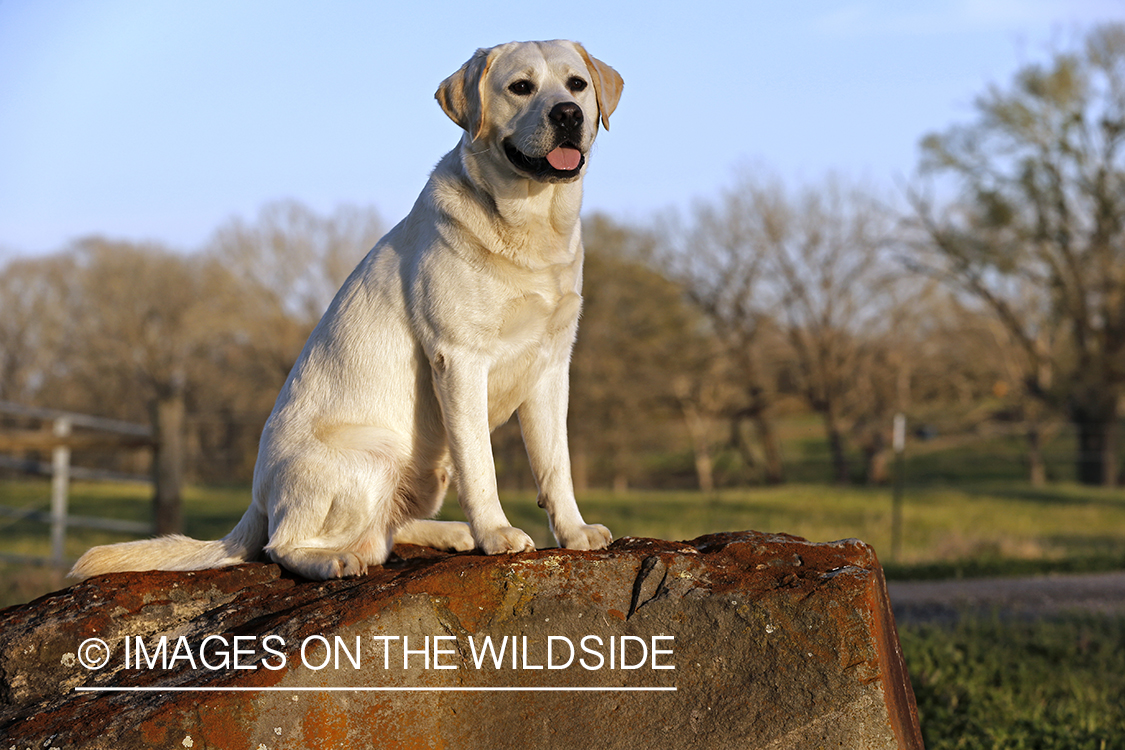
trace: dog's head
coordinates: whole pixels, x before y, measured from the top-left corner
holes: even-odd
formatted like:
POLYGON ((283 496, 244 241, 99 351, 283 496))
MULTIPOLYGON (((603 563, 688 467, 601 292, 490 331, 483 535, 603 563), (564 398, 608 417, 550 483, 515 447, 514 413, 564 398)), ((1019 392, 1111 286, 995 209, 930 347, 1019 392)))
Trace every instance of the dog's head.
POLYGON ((624 84, 618 72, 588 54, 580 44, 567 41, 515 42, 477 51, 466 64, 441 84, 435 95, 447 115, 467 132, 475 148, 493 149, 517 175, 543 182, 567 182, 580 178, 600 122, 608 129, 610 115, 616 107, 624 84))

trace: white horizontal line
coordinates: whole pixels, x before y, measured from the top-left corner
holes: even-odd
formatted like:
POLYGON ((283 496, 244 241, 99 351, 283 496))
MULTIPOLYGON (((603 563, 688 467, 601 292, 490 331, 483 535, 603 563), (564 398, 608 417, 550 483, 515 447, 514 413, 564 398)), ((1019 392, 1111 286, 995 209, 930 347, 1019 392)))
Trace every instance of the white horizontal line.
POLYGON ((92 687, 79 686, 75 688, 75 692, 243 692, 262 691, 285 692, 674 692, 678 690, 675 686, 667 687, 561 687, 554 686, 536 687, 514 686, 482 687, 457 686, 443 687, 364 686, 356 687, 237 687, 92 687))

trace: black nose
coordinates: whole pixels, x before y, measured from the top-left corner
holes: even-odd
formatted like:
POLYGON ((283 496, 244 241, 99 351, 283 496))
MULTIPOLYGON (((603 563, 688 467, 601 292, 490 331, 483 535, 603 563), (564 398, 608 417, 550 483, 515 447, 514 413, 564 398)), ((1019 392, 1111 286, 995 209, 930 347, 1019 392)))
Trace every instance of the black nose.
POLYGON ((557 104, 553 107, 549 114, 550 119, 556 123, 560 128, 569 133, 579 131, 584 121, 584 117, 581 109, 575 102, 565 102, 557 104))

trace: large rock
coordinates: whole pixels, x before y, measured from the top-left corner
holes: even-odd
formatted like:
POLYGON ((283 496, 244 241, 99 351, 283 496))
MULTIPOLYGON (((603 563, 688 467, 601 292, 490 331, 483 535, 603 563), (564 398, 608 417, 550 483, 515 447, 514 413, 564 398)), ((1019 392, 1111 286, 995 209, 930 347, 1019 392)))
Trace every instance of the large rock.
POLYGON ((0 748, 239 748, 367 747, 390 748, 922 748, 916 713, 879 564, 870 548, 855 540, 816 545, 796 538, 748 532, 707 536, 685 543, 625 538, 601 552, 547 550, 513 556, 447 555, 411 546, 397 549, 403 558, 357 579, 311 583, 266 563, 192 573, 115 574, 99 577, 0 614, 0 748), (98 669, 100 645, 106 643, 109 661, 98 669))

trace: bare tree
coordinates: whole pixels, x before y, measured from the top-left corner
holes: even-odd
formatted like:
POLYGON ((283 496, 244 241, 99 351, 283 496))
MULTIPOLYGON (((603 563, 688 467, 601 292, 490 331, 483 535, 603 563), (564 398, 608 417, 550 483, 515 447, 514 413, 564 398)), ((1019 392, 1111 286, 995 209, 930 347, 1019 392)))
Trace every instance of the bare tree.
POLYGON ((1078 433, 1077 476, 1084 483, 1114 484, 1117 480, 1116 427, 1125 380, 1125 149, 1125 25, 1109 24, 1091 30, 1079 50, 1057 53, 1048 65, 1031 64, 1019 71, 1009 88, 992 87, 976 100, 974 121, 925 138, 923 168, 953 176, 959 199, 939 212, 931 199, 918 190, 912 197, 919 225, 926 240, 917 257, 918 264, 986 303, 1026 353, 1026 389, 1049 405, 1064 406, 1078 433))
POLYGON ((0 272, 0 366, 0 399, 32 404, 45 385, 64 365, 56 355, 64 346, 64 340, 68 336, 67 311, 68 288, 74 277, 74 258, 68 255, 55 255, 43 257, 11 260, 0 272))
POLYGON ((286 377, 309 334, 346 278, 385 231, 376 210, 344 206, 329 215, 320 215, 298 202, 284 201, 269 204, 262 208, 254 223, 235 218, 215 232, 208 248, 208 254, 223 263, 244 287, 246 296, 241 314, 244 326, 252 330, 249 345, 255 349, 263 364, 273 367, 282 380, 286 377))
POLYGON ((800 387, 810 407, 823 419, 836 482, 848 482, 852 478, 847 449, 848 432, 857 431, 866 435, 869 471, 883 450, 882 439, 898 390, 895 382, 896 352, 890 342, 900 317, 893 313, 894 287, 904 275, 887 253, 890 224, 889 217, 870 196, 831 179, 822 189, 806 189, 793 198, 778 186, 747 186, 759 223, 758 242, 771 270, 786 333, 796 359, 800 387))
POLYGON ((940 419, 955 428, 976 432, 990 424, 1011 426, 1022 433, 1029 481, 1036 486, 1044 485, 1048 478, 1044 444, 1058 432, 1058 412, 1036 394, 1037 390, 1050 386, 1051 372, 1046 368, 1033 373, 1025 350, 996 316, 976 299, 943 285, 944 294, 938 294, 932 317, 921 330, 915 388, 918 400, 940 415, 940 419))
POLYGON ((255 224, 233 221, 218 231, 205 253, 180 254, 158 245, 87 238, 54 256, 8 262, 0 282, 0 301, 5 313, 0 323, 0 397, 138 421, 152 420, 162 448, 156 470, 161 476, 156 515, 160 531, 175 530, 179 524, 178 488, 190 467, 205 478, 247 478, 253 464, 258 436, 278 391, 307 336, 343 280, 382 231, 375 212, 344 207, 325 217, 292 202, 266 206, 255 224))
POLYGON ((754 420, 766 457, 768 479, 781 480, 781 458, 772 424, 772 412, 783 381, 795 388, 823 421, 836 480, 850 481, 848 446, 851 431, 860 434, 868 458, 866 474, 877 480, 887 424, 901 386, 897 372, 907 362, 889 341, 901 316, 887 314, 893 305, 910 301, 893 288, 902 279, 901 267, 890 260, 885 249, 892 224, 877 202, 858 190, 829 179, 824 188, 790 192, 777 180, 746 175, 714 204, 697 206, 692 226, 678 236, 668 264, 713 325, 738 371, 734 376, 742 385, 742 397, 730 411, 736 437, 741 419, 754 420))
MULTIPOLYGON (((691 300, 707 318, 721 346, 713 355, 715 359, 706 369, 695 369, 696 376, 704 376, 706 380, 680 384, 681 401, 694 394, 713 392, 708 376, 722 372, 733 380, 737 392, 723 399, 722 410, 730 421, 731 442, 740 450, 746 463, 753 463, 754 457, 742 435, 742 423, 749 422, 754 426, 764 457, 765 480, 774 484, 785 480, 781 452, 774 426, 775 390, 772 363, 763 353, 774 322, 768 301, 766 260, 757 243, 759 230, 751 196, 737 189, 724 192, 715 204, 700 203, 695 206, 689 226, 665 226, 661 233, 666 239, 660 259, 668 275, 680 283, 691 300)), ((698 396, 688 401, 697 410, 715 409, 715 398, 705 404, 698 396)))
POLYGON ((208 361, 207 353, 219 343, 232 317, 229 304, 240 297, 225 269, 204 259, 176 254, 162 247, 89 238, 79 242, 75 250, 76 284, 68 303, 73 335, 65 352, 71 371, 71 379, 127 393, 108 403, 147 403, 159 446, 155 471, 157 479, 154 514, 157 533, 179 532, 182 522, 180 489, 183 481, 186 404, 188 386, 201 381, 197 370, 208 361))
MULTIPOLYGON (((673 440, 670 434, 671 415, 669 405, 675 403, 675 379, 692 364, 696 330, 680 289, 645 263, 654 242, 652 235, 596 215, 584 220, 586 263, 583 286, 584 307, 572 364, 570 423, 578 484, 583 484, 583 467, 589 466, 591 456, 599 456, 616 489, 624 489, 640 471, 640 457, 646 449, 668 446, 673 440)), ((701 478, 701 484, 711 481, 710 476, 701 478)))

